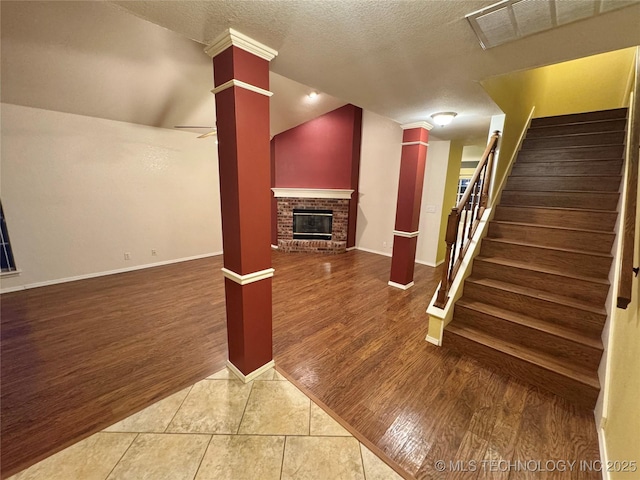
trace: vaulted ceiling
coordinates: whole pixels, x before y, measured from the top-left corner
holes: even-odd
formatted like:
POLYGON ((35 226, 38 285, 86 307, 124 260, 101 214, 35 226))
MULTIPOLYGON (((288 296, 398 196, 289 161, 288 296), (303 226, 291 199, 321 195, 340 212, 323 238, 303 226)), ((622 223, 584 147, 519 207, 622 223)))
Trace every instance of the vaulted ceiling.
POLYGON ((460 113, 450 126, 431 132, 442 139, 460 138, 472 141, 486 136, 489 118, 500 111, 478 83, 487 77, 554 63, 640 44, 640 1, 616 10, 483 51, 464 15, 494 3, 490 0, 435 1, 431 0, 266 0, 262 1, 220 0, 177 2, 139 1, 112 2, 2 2, 2 101, 165 127, 186 123, 211 124, 214 120, 210 59, 201 50, 229 26, 279 51, 272 63, 272 134, 349 102, 402 123, 428 119, 436 111, 451 110, 460 113), (304 96, 311 87, 324 93, 314 104, 304 96))
MULTIPOLYGON (((137 17, 113 5, 103 2, 13 2, 2 1, 0 5, 2 16, 2 79, 1 98, 3 102, 170 129, 177 125, 215 126, 215 96, 210 92, 213 87, 212 61, 204 52, 202 45, 137 17)), ((343 105, 346 101, 323 94, 312 101, 307 96, 311 88, 272 72, 270 80, 273 96, 271 102, 271 131, 276 134, 343 105)), ((201 134, 208 130, 195 129, 194 133, 201 134)))

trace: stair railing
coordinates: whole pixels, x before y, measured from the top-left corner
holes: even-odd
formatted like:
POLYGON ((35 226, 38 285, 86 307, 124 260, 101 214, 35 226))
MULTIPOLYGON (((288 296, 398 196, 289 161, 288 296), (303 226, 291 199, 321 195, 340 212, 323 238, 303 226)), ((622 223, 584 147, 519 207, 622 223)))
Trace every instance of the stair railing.
POLYGON ((490 139, 479 163, 460 201, 451 211, 448 218, 445 236, 446 248, 445 258, 441 284, 434 306, 442 309, 446 306, 448 299, 448 293, 464 256, 488 203, 489 193, 491 189, 491 180, 495 154, 500 135, 500 131, 495 131, 490 139))
POLYGON ((638 275, 633 266, 635 241, 635 224, 637 204, 638 180, 638 172, 640 156, 640 47, 636 50, 635 69, 635 82, 633 90, 633 100, 629 110, 627 162, 626 193, 624 213, 621 230, 622 240, 618 293, 617 294, 617 308, 626 309, 632 298, 632 287, 634 275, 638 275))

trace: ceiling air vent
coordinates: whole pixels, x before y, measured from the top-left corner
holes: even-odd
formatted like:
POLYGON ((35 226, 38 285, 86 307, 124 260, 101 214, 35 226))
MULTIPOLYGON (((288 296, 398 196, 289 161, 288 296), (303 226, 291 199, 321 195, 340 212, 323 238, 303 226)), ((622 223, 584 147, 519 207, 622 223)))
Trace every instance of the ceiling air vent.
POLYGON ((524 37, 605 12, 640 3, 640 0, 504 0, 495 4, 472 13, 466 16, 471 26, 478 38, 483 49, 491 48, 524 37))

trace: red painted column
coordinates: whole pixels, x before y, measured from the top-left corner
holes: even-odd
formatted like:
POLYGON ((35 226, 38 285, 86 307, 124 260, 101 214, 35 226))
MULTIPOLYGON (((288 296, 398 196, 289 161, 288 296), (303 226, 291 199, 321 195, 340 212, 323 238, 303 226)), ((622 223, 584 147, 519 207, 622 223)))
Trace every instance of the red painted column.
POLYGON ((391 271, 389 285, 406 290, 414 285, 413 280, 422 194, 429 132, 432 126, 424 121, 411 124, 403 125, 403 138, 394 237, 391 271))
POLYGON ((241 379, 248 381, 273 365, 272 350, 272 278, 270 238, 271 222, 271 179, 269 99, 269 61, 278 53, 230 28, 205 51, 213 58, 217 125, 223 238, 225 288, 229 358, 228 365, 241 379))

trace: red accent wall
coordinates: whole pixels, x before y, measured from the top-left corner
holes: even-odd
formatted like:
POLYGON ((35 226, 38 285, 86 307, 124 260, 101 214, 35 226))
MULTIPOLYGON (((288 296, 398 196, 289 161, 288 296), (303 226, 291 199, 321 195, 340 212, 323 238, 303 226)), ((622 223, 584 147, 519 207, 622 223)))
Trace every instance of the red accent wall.
MULTIPOLYGON (((356 127, 361 128, 362 109, 353 105, 346 105, 340 108, 279 134, 274 137, 275 149, 275 186, 281 188, 320 188, 351 189, 354 157, 354 141, 357 137, 359 154, 360 132, 355 132, 356 127)), ((359 165, 359 155, 355 160, 359 165)))
MULTIPOLYGON (((271 140, 272 166, 272 187, 284 188, 354 189, 350 200, 347 248, 355 246, 355 239, 357 212, 362 128, 362 108, 349 104, 314 119, 277 135, 271 140)), ((276 228, 272 224, 272 243, 276 243, 277 237, 276 228)))

